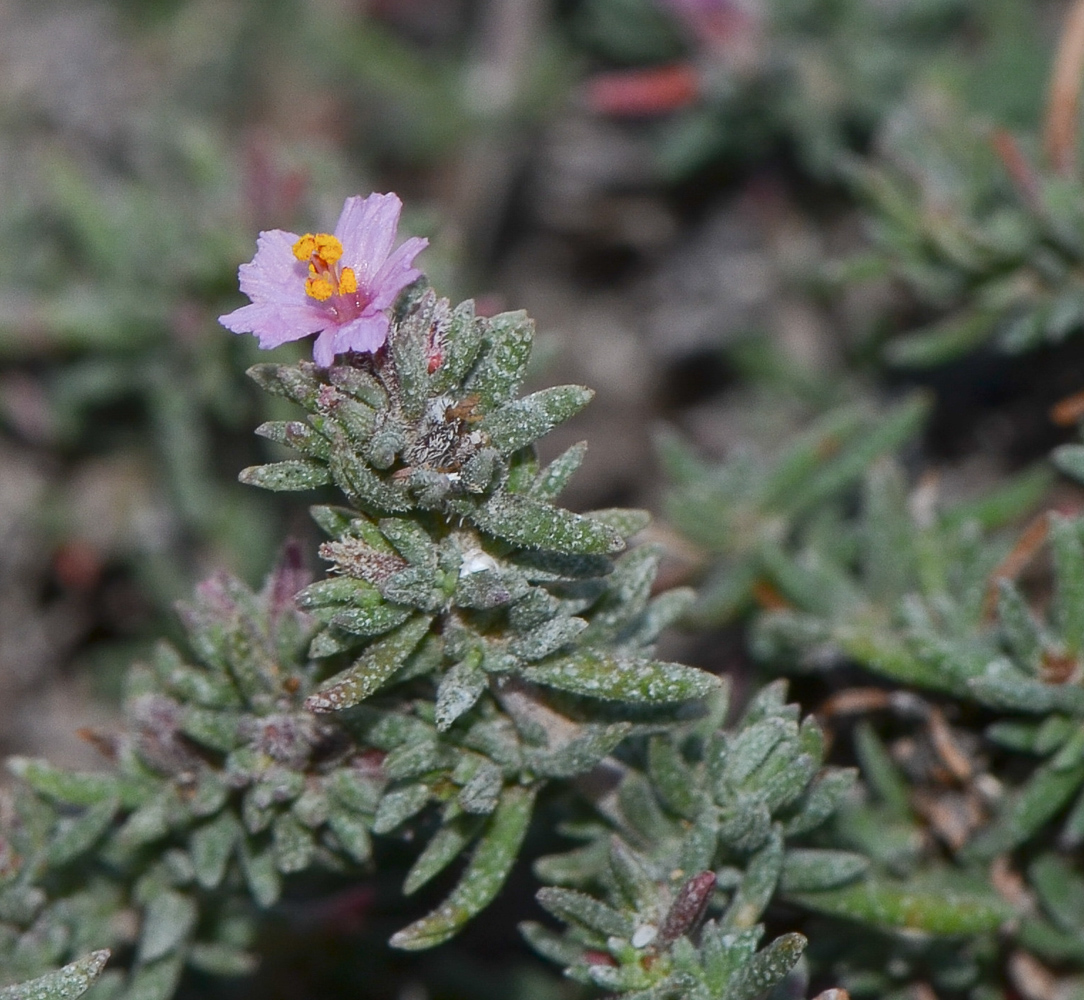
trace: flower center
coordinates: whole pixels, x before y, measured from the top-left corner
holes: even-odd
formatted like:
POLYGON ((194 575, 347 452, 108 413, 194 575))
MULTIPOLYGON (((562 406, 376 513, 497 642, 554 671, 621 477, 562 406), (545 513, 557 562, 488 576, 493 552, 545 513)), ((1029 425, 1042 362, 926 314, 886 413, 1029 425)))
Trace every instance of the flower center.
POLYGON ((356 296, 358 285, 354 271, 348 267, 335 267, 343 254, 342 243, 333 235, 321 233, 304 235, 297 240, 292 249, 296 259, 309 262, 309 275, 305 283, 306 295, 324 303, 333 296, 356 296))

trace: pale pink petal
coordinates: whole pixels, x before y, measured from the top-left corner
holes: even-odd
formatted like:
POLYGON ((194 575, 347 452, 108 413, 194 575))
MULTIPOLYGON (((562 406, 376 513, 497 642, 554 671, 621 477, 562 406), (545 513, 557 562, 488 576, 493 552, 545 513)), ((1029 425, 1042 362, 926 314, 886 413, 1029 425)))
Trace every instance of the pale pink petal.
POLYGON ((335 341, 338 328, 329 327, 318 336, 313 346, 313 360, 320 367, 327 368, 332 365, 336 352, 335 341))
POLYGON ((414 257, 428 246, 428 240, 424 238, 414 237, 407 240, 391 254, 372 280, 370 291, 372 308, 386 309, 392 306, 402 289, 421 276, 422 272, 413 266, 414 257))
POLYGON ((321 310, 303 305, 299 306, 277 303, 253 302, 219 318, 219 322, 234 333, 251 333, 258 336, 261 348, 269 349, 290 341, 297 340, 328 327, 331 321, 321 310))
MULTIPOLYGON (((391 323, 384 311, 392 306, 400 291, 422 274, 412 263, 429 241, 418 238, 408 239, 392 253, 402 204, 396 194, 373 194, 366 198, 348 198, 334 232, 344 248, 342 266, 352 267, 366 306, 361 316, 340 325, 333 315, 341 314, 309 297, 304 290, 308 263, 297 260, 292 251, 299 236, 278 229, 260 233, 254 259, 239 269, 240 287, 252 302, 219 318, 222 325, 236 333, 255 333, 262 348, 270 348, 317 333, 313 359, 324 368, 332 364, 337 353, 377 351, 386 341, 391 323)), ((338 303, 351 311, 349 303, 338 303)))
POLYGON ((306 263, 297 260, 291 249, 298 237, 294 234, 278 230, 260 232, 257 242, 257 252, 252 261, 239 267, 240 290, 254 301, 274 302, 298 305, 304 304, 305 299, 304 282, 307 272, 306 263))
POLYGON ((390 326, 389 318, 382 312, 371 313, 367 312, 355 320, 339 328, 335 336, 335 354, 343 353, 347 351, 368 352, 375 352, 386 342, 390 326))
POLYGON ((397 195, 390 194, 373 194, 366 198, 354 197, 347 199, 335 229, 335 235, 344 247, 343 264, 353 269, 360 285, 367 288, 372 278, 385 262, 394 242, 402 205, 397 195))

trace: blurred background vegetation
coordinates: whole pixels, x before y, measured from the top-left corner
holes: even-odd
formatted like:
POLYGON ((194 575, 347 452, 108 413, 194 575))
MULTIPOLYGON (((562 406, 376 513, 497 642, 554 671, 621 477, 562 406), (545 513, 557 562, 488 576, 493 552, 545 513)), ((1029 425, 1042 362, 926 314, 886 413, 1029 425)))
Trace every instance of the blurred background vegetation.
MULTIPOLYGON (((274 452, 250 432, 273 412, 242 374, 258 357, 253 340, 226 334, 215 318, 240 304, 235 268, 251 256, 257 230, 329 227, 346 195, 395 189, 406 202, 405 230, 432 238, 422 264, 445 295, 478 297, 481 310, 526 307, 547 339, 536 364, 553 380, 583 381, 600 391, 587 414, 545 446, 555 452, 584 437, 593 449, 568 501, 575 506, 644 505, 660 516, 651 533, 668 547, 667 581, 703 583, 703 597, 672 653, 750 684, 759 676, 742 639, 749 608, 778 609, 778 582, 766 584, 763 540, 813 532, 821 505, 847 499, 872 462, 893 453, 908 472, 932 474, 953 503, 1016 476, 982 513, 985 526, 1011 525, 1042 499, 1078 511, 1080 491, 1030 469, 1071 432, 1084 407, 1058 402, 1084 386, 1084 192, 1077 160, 1076 93, 1084 46, 1058 0, 105 0, 8 0, 0 19, 0 747, 76 761, 89 754, 72 732, 113 714, 121 668, 158 636, 176 632, 171 605, 212 568, 226 567, 257 583, 286 534, 309 534, 304 506, 272 500, 236 483, 236 471, 274 452)), ((468 958, 426 972, 440 996, 566 996, 527 963, 476 976, 468 958)), ((316 995, 321 977, 288 951, 267 973, 269 996, 316 995)), ((819 678, 797 691, 813 704, 843 683, 819 678)))

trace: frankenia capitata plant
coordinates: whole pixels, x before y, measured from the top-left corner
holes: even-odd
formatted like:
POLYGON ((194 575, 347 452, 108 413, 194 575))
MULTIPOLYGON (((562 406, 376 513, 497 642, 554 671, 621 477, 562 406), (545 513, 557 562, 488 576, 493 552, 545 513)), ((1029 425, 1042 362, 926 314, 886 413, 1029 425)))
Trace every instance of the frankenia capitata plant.
MULTIPOLYGON (((241 482, 277 491, 336 490, 339 497, 310 509, 327 538, 317 551, 327 570, 312 581, 299 547, 291 544, 262 591, 220 573, 180 608, 188 649, 161 644, 128 674, 123 732, 92 735, 110 764, 82 775, 26 757, 9 763, 20 790, 0 797, 0 1000, 75 1000, 93 976, 108 1000, 169 1000, 190 974, 235 976, 256 968, 262 913, 307 891, 363 890, 379 912, 391 880, 430 901, 388 944, 418 952, 447 943, 499 897, 527 846, 552 838, 534 873, 547 886, 536 899, 554 921, 520 925, 528 942, 573 978, 623 1000, 760 1000, 785 980, 788 997, 806 996, 805 936, 793 931, 766 938, 765 923, 787 921, 775 902, 878 929, 932 938, 991 939, 1016 912, 989 889, 981 866, 944 892, 941 878, 917 884, 881 862, 879 813, 865 814, 854 771, 828 764, 829 733, 786 701, 782 682, 761 690, 730 725, 726 684, 710 672, 656 658, 656 639, 691 608, 692 591, 658 587, 659 548, 634 542, 650 519, 645 512, 616 509, 574 512, 556 502, 586 454, 580 443, 542 465, 534 444, 587 405, 593 393, 580 385, 551 386, 522 396, 535 328, 522 310, 486 317, 433 291, 413 261, 426 241, 394 242, 401 202, 391 194, 348 199, 334 233, 265 232, 240 281, 252 302, 222 319, 229 330, 254 333, 265 347, 315 334, 315 362, 256 364, 249 373, 265 390, 295 404, 294 419, 268 420, 256 432, 295 451, 296 457, 246 469, 241 482), (573 849, 548 830, 572 816, 573 849), (433 907, 429 885, 445 890, 433 907)), ((1083 782, 1078 737, 1036 779, 1047 799, 1083 782)), ((848 457, 845 471, 876 458, 892 433, 848 457)), ((1016 810, 991 843, 1027 835, 1016 810)), ((814 951, 808 961, 813 982, 837 977, 814 951)), ((825 471, 820 439, 805 447, 817 460, 787 467, 825 471)), ((1065 694, 1055 705, 1065 720, 1080 707, 1065 694)), ((776 562, 753 566, 757 580, 787 556, 779 541, 776 562)), ((875 953, 873 968, 901 966, 875 953)), ((852 425, 832 423, 835 439, 852 425)))
POLYGON ((219 319, 233 333, 252 333, 258 337, 261 348, 268 349, 318 333, 312 352, 315 363, 328 368, 337 354, 377 351, 386 341, 389 328, 388 310, 402 290, 421 275, 413 260, 429 243, 425 238, 411 237, 393 251, 402 204, 395 194, 375 194, 347 198, 333 233, 296 234, 277 229, 259 233, 255 258, 239 268, 240 288, 252 301, 219 319))

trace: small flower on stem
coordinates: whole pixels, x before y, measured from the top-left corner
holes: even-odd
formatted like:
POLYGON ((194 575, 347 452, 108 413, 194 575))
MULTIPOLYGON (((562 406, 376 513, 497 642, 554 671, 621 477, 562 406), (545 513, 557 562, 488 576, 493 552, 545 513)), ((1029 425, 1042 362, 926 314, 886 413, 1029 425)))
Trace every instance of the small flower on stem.
POLYGON ((239 268, 240 287, 252 302, 219 318, 231 332, 256 334, 261 348, 267 349, 317 333, 313 351, 314 362, 324 367, 330 366, 335 356, 349 351, 374 352, 387 340, 390 323, 387 312, 402 290, 422 274, 413 264, 415 256, 428 245, 427 239, 413 237, 392 251, 402 205, 400 199, 392 193, 348 198, 333 233, 303 234, 274 230, 259 233, 255 258, 239 268))

